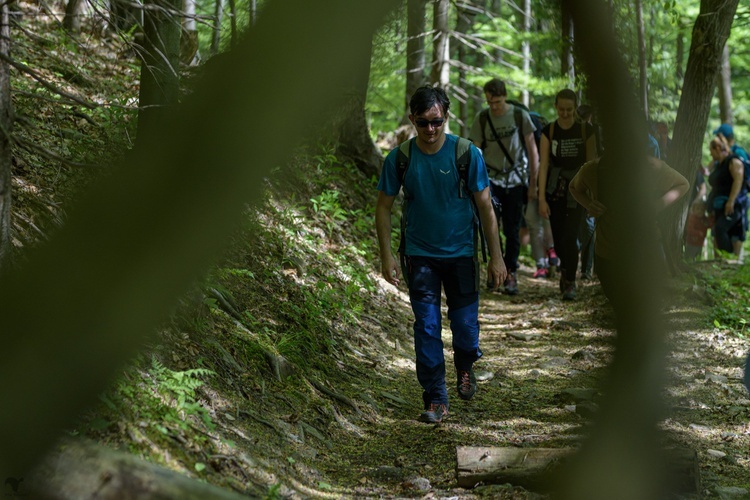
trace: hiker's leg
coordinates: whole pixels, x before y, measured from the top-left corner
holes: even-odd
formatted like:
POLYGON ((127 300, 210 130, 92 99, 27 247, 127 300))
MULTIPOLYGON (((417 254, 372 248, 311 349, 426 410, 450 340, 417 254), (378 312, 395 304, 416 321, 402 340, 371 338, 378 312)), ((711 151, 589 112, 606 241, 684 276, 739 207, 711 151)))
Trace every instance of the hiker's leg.
POLYGON ((502 218, 503 232, 505 236, 506 245, 504 259, 505 264, 508 272, 515 272, 518 267, 518 258, 520 251, 520 231, 523 214, 523 208, 525 188, 522 186, 515 187, 501 190, 502 218))
POLYGON ((724 252, 734 253, 734 246, 732 242, 732 230, 739 220, 741 224, 740 217, 737 217, 737 212, 730 216, 725 216, 723 211, 717 211, 713 231, 716 242, 716 247, 724 252))
POLYGON ((542 221, 547 221, 538 214, 538 200, 532 200, 528 202, 524 215, 529 232, 532 257, 538 267, 545 267, 545 260, 546 250, 550 247, 545 246, 545 229, 542 221))
POLYGON ((594 241, 595 221, 593 217, 584 214, 579 230, 578 238, 579 238, 581 258, 581 273, 591 276, 594 263, 594 241))
POLYGON ((556 245, 556 250, 561 262, 562 273, 568 282, 575 282, 579 258, 578 235, 584 213, 583 208, 579 205, 574 208, 570 208, 564 209, 566 213, 563 224, 562 245, 555 237, 556 245))
POLYGON ((472 258, 466 257, 451 260, 451 264, 446 266, 443 275, 444 288, 447 300, 448 316, 452 333, 452 345, 454 352, 454 362, 456 369, 469 371, 476 360, 482 355, 479 345, 479 331, 478 314, 479 294, 475 284, 475 274, 478 270, 476 261, 472 258))
POLYGON ((416 358, 416 370, 418 380, 423 389, 423 400, 426 406, 432 403, 447 404, 448 400, 445 382, 445 365, 441 335, 441 321, 442 317, 440 308, 441 292, 441 282, 439 274, 439 262, 435 259, 420 257, 409 256, 409 288, 410 300, 415 319, 413 327, 416 358))

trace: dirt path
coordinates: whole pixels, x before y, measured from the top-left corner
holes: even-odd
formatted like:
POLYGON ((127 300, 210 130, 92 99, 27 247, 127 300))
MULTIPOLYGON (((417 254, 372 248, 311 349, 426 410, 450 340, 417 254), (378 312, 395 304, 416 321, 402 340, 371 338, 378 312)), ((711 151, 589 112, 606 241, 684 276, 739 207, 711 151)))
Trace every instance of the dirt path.
MULTIPOLYGON (((598 398, 597 385, 610 358, 613 335, 611 313, 597 283, 580 283, 577 302, 561 302, 556 280, 533 280, 530 268, 519 271, 520 294, 514 297, 482 291, 480 314, 482 358, 474 367, 483 377, 476 397, 468 403, 458 399, 449 375, 450 418, 438 426, 418 422, 420 391, 415 378, 407 328, 400 340, 403 350, 390 353, 387 363, 377 369, 380 377, 362 391, 371 395, 376 411, 368 424, 360 427, 358 436, 345 431, 337 435, 335 453, 322 453, 321 469, 354 496, 449 498, 473 498, 480 493, 496 498, 535 498, 533 494, 518 488, 495 486, 472 491, 456 488, 456 446, 568 447, 578 445, 598 398), (591 401, 571 401, 564 391, 571 388, 592 389, 595 395, 591 401)), ((708 331, 694 329, 704 318, 706 307, 684 293, 688 284, 674 284, 678 304, 666 313, 679 329, 673 336, 671 379, 666 395, 671 412, 663 425, 672 441, 699 451, 704 494, 709 497, 717 490, 742 495, 741 488, 750 489, 748 398, 739 380, 741 359, 745 351, 745 342, 708 331)), ((444 341, 450 346, 450 334, 444 322, 444 341)))

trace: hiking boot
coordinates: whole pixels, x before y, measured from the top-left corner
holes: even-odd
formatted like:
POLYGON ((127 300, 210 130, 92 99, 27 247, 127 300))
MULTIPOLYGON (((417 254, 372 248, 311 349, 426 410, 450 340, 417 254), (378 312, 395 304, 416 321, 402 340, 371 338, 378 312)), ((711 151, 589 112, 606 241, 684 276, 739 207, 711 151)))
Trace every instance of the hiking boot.
POLYGON ((533 275, 533 278, 539 278, 543 279, 548 277, 548 272, 547 268, 542 267, 538 268, 537 268, 533 275))
POLYGON ((419 418, 420 422, 431 423, 439 423, 448 416, 448 407, 446 404, 430 403, 429 407, 426 408, 421 414, 419 418))
POLYGON ((580 277, 581 281, 591 281, 593 280, 593 276, 591 272, 583 272, 580 277))
POLYGON ((464 400, 470 400, 475 394, 477 389, 476 378, 473 369, 468 370, 470 371, 461 370, 457 370, 457 390, 460 398, 464 400))
POLYGON ((575 281, 567 281, 566 279, 566 283, 563 291, 562 298, 565 301, 571 301, 576 299, 576 286, 575 281))
POLYGON ((509 272, 504 283, 504 289, 506 294, 510 295, 514 295, 518 294, 518 288, 517 283, 516 272, 509 272))

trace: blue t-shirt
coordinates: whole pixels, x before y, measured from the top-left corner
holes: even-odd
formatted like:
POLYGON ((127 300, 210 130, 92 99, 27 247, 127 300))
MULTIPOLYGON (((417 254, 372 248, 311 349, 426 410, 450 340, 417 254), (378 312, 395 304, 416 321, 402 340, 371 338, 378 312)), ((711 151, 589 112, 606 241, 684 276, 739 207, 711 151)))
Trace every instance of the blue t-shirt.
MULTIPOLYGON (((456 152, 457 136, 446 134, 446 139, 440 151, 430 155, 423 153, 416 144, 412 144, 409 166, 404 179, 405 193, 409 193, 405 209, 407 214, 405 251, 407 255, 445 258, 474 256, 473 211, 470 197, 459 198, 459 176, 456 164, 456 152)), ((471 158, 468 174, 468 188, 472 193, 481 191, 489 186, 489 180, 482 154, 475 146, 471 145, 471 158)), ((398 152, 398 147, 386 156, 377 189, 389 196, 396 196, 401 187, 397 174, 396 163, 398 152)))

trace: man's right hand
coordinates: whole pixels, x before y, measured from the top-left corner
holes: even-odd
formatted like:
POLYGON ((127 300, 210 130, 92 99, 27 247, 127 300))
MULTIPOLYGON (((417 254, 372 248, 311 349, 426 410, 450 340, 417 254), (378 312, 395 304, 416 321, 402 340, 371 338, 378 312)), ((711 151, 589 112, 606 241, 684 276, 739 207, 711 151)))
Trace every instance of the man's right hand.
POLYGON ((381 269, 382 274, 385 280, 390 283, 397 287, 400 282, 400 270, 397 262, 395 258, 391 255, 387 256, 389 257, 383 259, 381 269))

